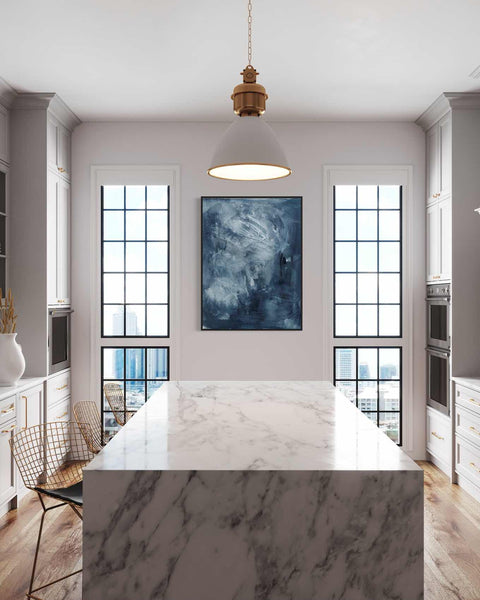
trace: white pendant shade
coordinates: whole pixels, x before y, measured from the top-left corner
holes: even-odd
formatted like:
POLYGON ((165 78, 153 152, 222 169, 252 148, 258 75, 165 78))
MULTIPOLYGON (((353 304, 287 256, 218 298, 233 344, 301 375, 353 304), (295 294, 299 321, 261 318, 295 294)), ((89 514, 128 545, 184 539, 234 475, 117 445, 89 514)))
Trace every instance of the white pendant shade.
POLYGON ((232 180, 264 180, 281 178, 290 175, 292 171, 289 167, 284 153, 272 129, 261 117, 254 116, 237 117, 224 134, 213 157, 208 174, 216 178, 232 180))

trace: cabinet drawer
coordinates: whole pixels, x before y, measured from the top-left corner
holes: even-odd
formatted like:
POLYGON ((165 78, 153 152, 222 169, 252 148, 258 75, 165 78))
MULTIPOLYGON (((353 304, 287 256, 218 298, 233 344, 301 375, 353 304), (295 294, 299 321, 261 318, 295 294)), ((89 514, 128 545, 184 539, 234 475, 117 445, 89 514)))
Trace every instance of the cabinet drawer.
POLYGON ((15 395, 0 401, 0 424, 10 420, 16 416, 16 410, 15 395))
POLYGON ((49 405, 47 411, 47 422, 61 422, 70 420, 70 396, 54 405, 49 405))
POLYGON ((457 404, 456 407, 456 433, 466 438, 480 449, 480 416, 462 407, 461 405, 457 404))
POLYGON ((47 404, 51 406, 57 403, 57 402, 71 394, 70 370, 67 371, 49 379, 47 383, 47 404))
POLYGON ((472 411, 476 414, 480 416, 480 393, 477 392, 463 386, 456 384, 455 388, 456 390, 455 394, 456 394, 455 400, 456 404, 466 408, 472 411))
POLYGON ((439 458, 444 460, 451 464, 452 464, 451 452, 451 427, 449 419, 428 409, 427 414, 427 450, 439 458))
POLYGON ((460 436, 456 436, 456 472, 467 478, 478 487, 480 487, 480 448, 472 444, 460 436))

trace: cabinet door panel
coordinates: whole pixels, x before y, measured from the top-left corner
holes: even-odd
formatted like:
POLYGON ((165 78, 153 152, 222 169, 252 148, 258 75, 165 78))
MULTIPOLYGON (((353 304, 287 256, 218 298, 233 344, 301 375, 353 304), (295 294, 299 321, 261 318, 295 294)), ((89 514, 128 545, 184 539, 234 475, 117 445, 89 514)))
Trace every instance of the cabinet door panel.
POLYGON ((15 422, 14 420, 2 425, 0 429, 0 506, 12 499, 16 492, 15 477, 16 479, 16 472, 10 450, 9 441, 14 434, 15 422))
POLYGON ((427 208, 427 212, 426 216, 427 224, 426 230, 427 236, 427 280, 431 282, 437 281, 441 278, 440 273, 440 238, 439 215, 439 208, 437 203, 427 208))
POLYGON ((63 303, 70 304, 70 191, 69 184, 62 180, 59 180, 58 187, 57 212, 57 284, 58 298, 63 303))
POLYGON ((452 166, 452 140, 451 115, 448 115, 439 122, 439 166, 440 186, 439 190, 441 197, 444 197, 451 194, 452 166))
POLYGON ((59 297, 57 287, 57 214, 58 177, 48 172, 47 191, 47 300, 49 305, 56 304, 59 297))
POLYGON ((444 199, 446 200, 441 201, 438 207, 439 213, 439 222, 440 238, 439 242, 440 254, 440 273, 441 279, 445 279, 449 280, 451 277, 451 265, 452 243, 451 202, 451 198, 444 199))
POLYGON ((57 128, 57 124, 52 118, 48 118, 47 123, 47 162, 48 166, 52 169, 57 170, 57 157, 58 147, 57 128))
POLYGON ((63 176, 68 177, 70 176, 70 133, 67 129, 59 125, 57 135, 58 143, 58 147, 57 162, 58 170, 63 176))
POLYGON ((8 139, 8 114, 7 110, 0 106, 0 159, 8 163, 9 159, 8 150, 9 146, 8 139))
POLYGON ((439 128, 437 124, 427 131, 426 138, 427 179, 427 202, 432 202, 437 198, 440 191, 440 174, 439 161, 440 157, 439 146, 439 128))
POLYGON ((17 417, 17 424, 19 428, 24 428, 41 424, 43 420, 43 384, 22 392, 18 394, 17 417))

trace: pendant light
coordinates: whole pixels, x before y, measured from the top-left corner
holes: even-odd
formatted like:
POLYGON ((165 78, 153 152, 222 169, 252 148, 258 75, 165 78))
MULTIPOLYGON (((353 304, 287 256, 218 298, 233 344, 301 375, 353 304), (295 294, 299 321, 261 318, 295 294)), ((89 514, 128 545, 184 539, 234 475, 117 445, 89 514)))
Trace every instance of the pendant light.
POLYGON ((208 174, 219 179, 250 181, 276 179, 288 176, 292 172, 288 165, 285 155, 272 129, 262 118, 268 96, 264 87, 255 81, 258 73, 252 65, 252 1, 248 0, 248 64, 242 72, 243 82, 235 87, 231 97, 234 105, 234 112, 238 116, 225 132, 214 154, 208 174))

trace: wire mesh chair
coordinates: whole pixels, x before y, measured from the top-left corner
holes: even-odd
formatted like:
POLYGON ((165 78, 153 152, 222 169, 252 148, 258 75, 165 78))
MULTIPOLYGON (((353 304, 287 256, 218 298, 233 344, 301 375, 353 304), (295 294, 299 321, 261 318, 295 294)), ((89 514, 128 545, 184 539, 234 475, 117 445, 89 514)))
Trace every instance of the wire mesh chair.
POLYGON ((116 383, 109 382, 104 384, 104 393, 112 411, 115 419, 119 426, 123 426, 136 412, 127 410, 124 392, 121 386, 116 383))
POLYGON ((83 521, 82 513, 78 510, 83 506, 83 493, 82 488, 83 474, 82 469, 93 459, 93 454, 88 448, 79 427, 73 422, 54 422, 29 427, 14 435, 10 442, 11 451, 26 488, 36 492, 43 509, 38 535, 27 599, 40 600, 35 594, 41 590, 81 572, 80 569, 38 587, 34 588, 35 575, 44 521, 47 512, 53 509, 69 505, 77 516, 83 521), (62 502, 47 507, 43 497, 53 498, 62 502))
POLYGON ((80 401, 75 404, 73 408, 74 417, 87 445, 88 449, 96 455, 108 441, 102 435, 101 418, 95 402, 91 401, 80 401))

